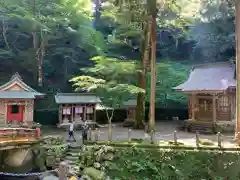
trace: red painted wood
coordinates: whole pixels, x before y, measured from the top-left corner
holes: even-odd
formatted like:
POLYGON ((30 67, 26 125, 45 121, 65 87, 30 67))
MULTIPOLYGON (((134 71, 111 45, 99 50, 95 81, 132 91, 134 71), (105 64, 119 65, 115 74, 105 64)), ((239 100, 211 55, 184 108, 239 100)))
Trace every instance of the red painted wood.
POLYGON ((18 119, 16 120, 20 123, 21 122, 23 122, 23 115, 24 105, 19 105, 19 112, 17 113, 11 113, 12 111, 12 107, 13 106, 9 105, 7 107, 7 121, 10 122, 15 119, 18 119))

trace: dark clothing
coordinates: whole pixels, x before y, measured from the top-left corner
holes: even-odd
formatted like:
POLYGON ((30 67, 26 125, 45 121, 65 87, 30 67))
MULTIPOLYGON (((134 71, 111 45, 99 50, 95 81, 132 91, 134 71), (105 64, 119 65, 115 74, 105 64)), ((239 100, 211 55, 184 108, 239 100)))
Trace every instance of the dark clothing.
POLYGON ((83 145, 84 143, 87 139, 89 127, 87 124, 83 124, 82 127, 82 135, 83 145))
POLYGON ((71 140, 72 137, 75 142, 76 140, 74 134, 74 132, 72 131, 68 131, 69 136, 69 140, 71 140))

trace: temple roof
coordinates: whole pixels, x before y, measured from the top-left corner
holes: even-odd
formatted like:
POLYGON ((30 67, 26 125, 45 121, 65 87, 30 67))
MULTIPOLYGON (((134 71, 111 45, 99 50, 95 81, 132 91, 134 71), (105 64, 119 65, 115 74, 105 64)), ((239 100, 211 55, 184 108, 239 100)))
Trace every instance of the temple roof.
POLYGON ((206 64, 194 66, 191 71, 188 80, 178 86, 173 88, 174 89, 176 90, 189 92, 194 91, 222 91, 227 89, 230 87, 234 87, 236 86, 235 73, 235 66, 233 63, 229 62, 226 62, 222 63, 206 64))
POLYGON ((13 98, 20 99, 33 99, 37 96, 41 96, 45 94, 43 94, 38 92, 29 86, 25 83, 23 81, 21 77, 18 73, 15 73, 10 80, 10 81, 6 83, 1 86, 0 87, 0 98, 6 99, 9 98, 15 99, 13 98), (14 89, 15 90, 11 89, 13 87, 16 86, 19 88, 18 90, 14 89))
MULTIPOLYGON (((87 93, 57 93, 59 94, 55 95, 55 100, 57 104, 97 104, 99 108, 100 110, 102 105, 100 105, 102 102, 100 98, 93 94, 87 93)), ((125 102, 124 101, 124 106, 136 106, 137 102, 135 99, 131 99, 125 102)))
POLYGON ((59 94, 55 95, 55 100, 57 104, 94 104, 101 103, 101 100, 96 95, 87 93, 57 93, 59 94))

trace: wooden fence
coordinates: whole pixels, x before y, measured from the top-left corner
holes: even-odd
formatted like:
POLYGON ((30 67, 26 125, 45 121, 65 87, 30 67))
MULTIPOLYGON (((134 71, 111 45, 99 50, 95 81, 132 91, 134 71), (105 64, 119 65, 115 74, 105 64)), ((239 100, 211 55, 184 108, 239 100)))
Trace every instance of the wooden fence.
MULTIPOLYGON (((224 143, 223 144, 224 137, 227 138, 225 137, 229 138, 231 136, 226 136, 219 132, 216 134, 214 139, 216 139, 216 141, 214 141, 202 138, 198 131, 196 132, 191 139, 196 139, 194 140, 195 142, 191 146, 193 145, 195 147, 204 147, 211 146, 214 148, 229 148, 227 147, 223 147, 224 143)), ((107 139, 103 141, 100 140, 101 132, 100 130, 96 128, 97 129, 93 130, 90 129, 88 133, 88 142, 101 142, 99 143, 106 141, 111 143, 111 142, 115 143, 118 139, 112 140, 112 135, 108 134, 108 139, 107 139)), ((186 140, 182 139, 179 139, 177 131, 175 131, 172 133, 167 135, 168 136, 169 136, 168 140, 164 140, 167 141, 165 142, 170 141, 172 145, 176 145, 179 146, 179 144, 185 145, 184 141, 186 140)), ((156 139, 156 134, 153 130, 151 133, 150 131, 148 138, 142 140, 148 141, 150 145, 151 144, 155 144, 156 141, 160 141, 156 139)), ((138 139, 132 136, 132 129, 129 129, 127 135, 127 137, 123 139, 127 142, 133 142, 138 139)), ((165 135, 160 135, 158 132, 158 137, 165 136, 167 136, 165 135)), ((234 149, 239 149, 239 147, 234 147, 234 149)), ((237 146, 238 143, 234 144, 237 146)), ((138 138, 141 139, 141 137, 138 138)))

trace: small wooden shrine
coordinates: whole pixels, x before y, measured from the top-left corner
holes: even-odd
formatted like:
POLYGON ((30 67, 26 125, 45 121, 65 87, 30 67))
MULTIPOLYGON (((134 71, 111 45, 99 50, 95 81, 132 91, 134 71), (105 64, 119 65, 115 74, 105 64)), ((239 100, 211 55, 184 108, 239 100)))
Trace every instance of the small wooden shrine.
POLYGON ((39 98, 37 97, 42 97, 44 94, 38 92, 31 88, 31 87, 24 83, 22 79, 18 73, 17 73, 12 76, 12 77, 9 82, 8 82, 0 87, 0 124, 17 124, 24 123, 31 124, 33 123, 34 109, 34 99, 39 98))
POLYGON ((137 100, 135 99, 131 99, 125 102, 124 103, 124 108, 126 109, 127 113, 127 118, 124 120, 135 120, 136 114, 136 110, 137 100))
POLYGON ((223 124, 231 123, 234 124, 235 118, 236 97, 236 93, 235 86, 236 88, 235 73, 235 65, 231 62, 223 62, 225 63, 206 64, 194 66, 191 71, 189 77, 187 81, 174 88, 174 89, 188 94, 188 100, 189 118, 196 121, 201 122, 206 122, 216 124, 222 123, 223 124))
POLYGON ((96 121, 96 105, 100 103, 102 103, 101 102, 100 98, 99 98, 93 94, 85 93, 60 93, 55 96, 55 100, 56 102, 59 106, 59 127, 64 126, 68 124, 70 122, 74 122, 74 124, 79 125, 77 124, 81 125, 84 121, 96 121))

